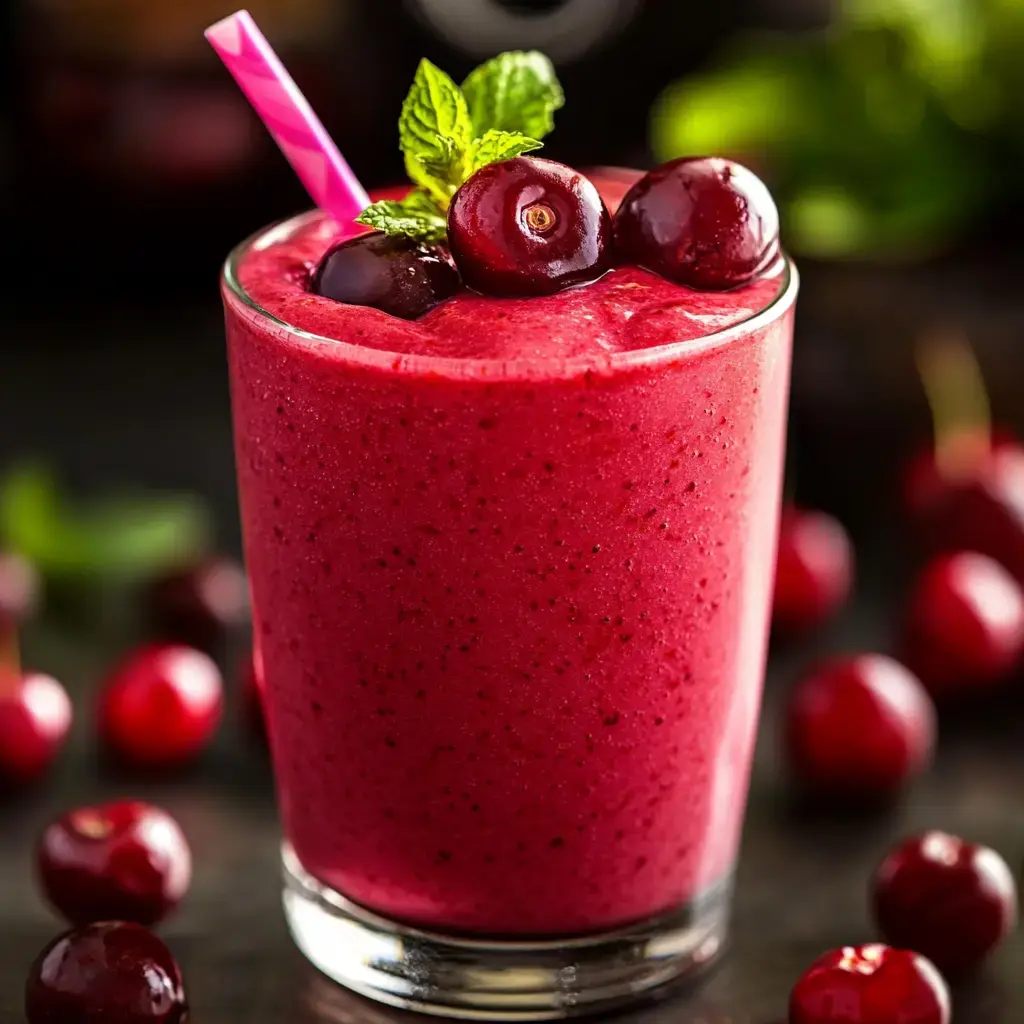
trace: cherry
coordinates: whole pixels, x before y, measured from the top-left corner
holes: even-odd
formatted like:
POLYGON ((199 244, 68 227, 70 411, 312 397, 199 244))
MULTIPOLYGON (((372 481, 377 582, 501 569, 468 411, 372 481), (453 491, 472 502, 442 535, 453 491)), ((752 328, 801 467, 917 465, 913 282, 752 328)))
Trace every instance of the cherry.
POLYGON ((66 740, 73 717, 72 704, 63 686, 50 676, 39 673, 14 675, 0 667, 0 781, 16 785, 24 785, 34 781, 50 766, 66 740))
POLYGON ((234 561, 225 557, 213 557, 190 567, 179 569, 156 580, 149 591, 150 617, 156 630, 166 638, 211 651, 231 632, 244 625, 248 616, 248 585, 244 569, 234 561))
POLYGON ((1020 583, 1024 584, 1024 449, 1018 441, 998 433, 989 446, 983 446, 955 477, 942 476, 930 452, 912 462, 904 477, 904 497, 915 527, 927 548, 934 551, 971 550, 986 554, 1002 564, 1020 583))
POLYGON ((98 711, 100 735, 114 753, 125 761, 142 767, 157 768, 179 765, 195 758, 210 740, 221 718, 223 706, 223 683, 218 667, 206 654, 185 646, 153 644, 140 648, 128 656, 111 674, 101 692, 98 711))
POLYGON ((19 624, 29 618, 36 608, 39 600, 40 584, 38 572, 32 563, 14 552, 0 553, 0 629, 19 624))
POLYGON ((393 316, 414 321, 455 293, 459 286, 459 275, 441 250, 425 246, 405 237, 372 232, 339 243, 325 253, 312 276, 311 287, 316 294, 347 304, 373 307, 393 316))
POLYGON ((976 967, 1015 927, 1017 915, 1017 892, 1012 872, 1001 856, 992 849, 937 830, 909 839, 890 852, 874 874, 872 896, 875 920, 887 942, 911 948, 925 955, 947 976, 962 974, 976 967))
POLYGON ((36 857, 38 875, 48 901, 73 924, 116 919, 151 925, 163 919, 178 904, 188 888, 191 876, 191 856, 187 841, 176 821, 165 811, 140 801, 123 801, 71 811, 49 825, 38 840, 36 857))
POLYGON ((612 267, 612 220, 597 189, 585 175, 561 163, 529 157, 519 157, 485 166, 472 175, 455 193, 448 212, 448 232, 453 258, 467 285, 484 294, 503 296, 532 296, 552 294, 568 287, 595 280, 612 267))
POLYGON ((933 964, 917 953, 880 944, 843 947, 826 953, 816 960, 801 977, 790 993, 788 1024, 950 1024, 951 1004, 948 988, 933 964))
POLYGON ((929 696, 917 678, 895 660, 880 654, 862 654, 832 661, 801 680, 790 694, 785 714, 785 750, 792 774, 808 791, 869 802, 895 794, 913 775, 923 770, 930 761, 935 741, 935 711, 929 696))
POLYGON ((138 924, 119 922, 93 923, 60 935, 43 950, 32 967, 26 986, 25 1010, 28 1024, 181 1024, 187 1020, 187 1006, 180 969, 163 941, 138 924))
POLYGON ((791 631, 808 629, 822 623, 842 605, 850 591, 853 572, 853 549, 846 531, 837 520, 823 512, 803 510, 791 507, 784 510, 780 530, 773 609, 773 617, 776 625, 791 631))
POLYGON ((960 552, 940 557, 927 566, 917 581, 910 598, 904 637, 906 662, 934 695, 950 694, 959 687, 990 684, 1000 681, 1016 666, 1024 652, 1024 593, 1011 575, 993 559, 975 552, 960 552))
POLYGON ((753 172, 734 162, 718 158, 681 158, 662 165, 641 178, 625 196, 615 216, 615 235, 620 260, 634 263, 676 282, 696 289, 725 290, 745 284, 775 263, 779 256, 779 215, 768 189, 753 172))

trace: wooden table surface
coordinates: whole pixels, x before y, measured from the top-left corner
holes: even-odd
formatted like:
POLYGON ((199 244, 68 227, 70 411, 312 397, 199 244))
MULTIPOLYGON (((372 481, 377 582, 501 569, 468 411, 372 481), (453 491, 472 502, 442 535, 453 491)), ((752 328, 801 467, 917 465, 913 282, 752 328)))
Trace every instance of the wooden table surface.
MULTIPOLYGON (((28 659, 67 681, 80 711, 72 742, 51 783, 17 801, 0 801, 0 1024, 20 1023, 24 974, 38 950, 60 927, 36 894, 31 873, 32 840, 50 816, 76 803, 128 794, 158 801, 178 816, 194 847, 196 870, 193 887, 182 909, 162 930, 184 968, 197 1024, 305 1024, 409 1019, 345 993, 320 978, 290 945, 279 906, 278 833, 269 767, 260 743, 231 714, 213 750, 187 777, 157 783, 110 776, 96 762, 89 720, 89 692, 119 642, 116 631, 45 623, 25 638, 28 659)), ((876 558, 851 610, 807 647, 773 654, 753 788, 738 876, 731 950, 702 986, 633 1012, 633 1019, 678 1024, 776 1024, 784 1020, 788 990, 805 965, 825 948, 872 939, 865 890, 871 870, 892 842, 912 830, 938 826, 993 845, 1017 868, 1024 856, 1024 702, 1011 698, 989 711, 945 717, 937 765, 897 809, 880 816, 811 812, 793 806, 777 769, 775 746, 780 699, 795 673, 817 651, 883 646, 898 586, 885 559, 876 558)), ((223 361, 215 320, 178 318, 165 345, 133 346, 133 334, 145 312, 106 313, 81 339, 73 322, 57 333, 28 316, 20 327, 31 341, 0 372, 0 463, 29 449, 51 453, 79 484, 135 479, 158 486, 189 486, 206 493, 225 519, 225 544, 232 545, 233 486, 223 361)), ((1024 1019, 1024 939, 1016 935, 979 977, 957 993, 955 1024, 1020 1024, 1024 1019)))

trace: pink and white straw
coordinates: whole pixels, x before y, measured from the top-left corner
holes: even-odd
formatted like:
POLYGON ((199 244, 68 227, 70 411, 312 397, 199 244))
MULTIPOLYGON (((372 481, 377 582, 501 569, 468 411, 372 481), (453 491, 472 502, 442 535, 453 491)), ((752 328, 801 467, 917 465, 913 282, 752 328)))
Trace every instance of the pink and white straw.
POLYGON ((332 215, 341 224, 348 224, 364 210, 370 201, 365 191, 309 104, 248 12, 241 10, 208 28, 204 34, 237 82, 318 207, 332 215))

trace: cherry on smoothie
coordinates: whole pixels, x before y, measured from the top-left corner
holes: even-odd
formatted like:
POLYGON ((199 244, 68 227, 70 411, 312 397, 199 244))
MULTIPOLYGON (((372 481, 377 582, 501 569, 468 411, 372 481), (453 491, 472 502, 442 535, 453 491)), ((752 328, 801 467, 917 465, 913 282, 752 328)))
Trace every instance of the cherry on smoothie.
POLYGON ((532 296, 552 294, 565 288, 595 280, 612 267, 612 220, 596 187, 583 174, 561 163, 530 157, 519 157, 485 166, 473 174, 455 193, 448 212, 448 235, 453 258, 467 286, 483 294, 501 296, 532 296))
POLYGON ((37 874, 46 898, 72 925, 107 920, 125 920, 148 926, 157 923, 178 905, 188 888, 191 877, 191 856, 188 843, 178 824, 166 811, 141 801, 121 801, 73 810, 50 824, 41 835, 36 848, 37 874))
POLYGON ((947 976, 957 976, 973 969, 1012 932, 1017 921, 1017 893, 1013 874, 1005 861, 995 850, 940 831, 931 831, 909 839, 890 852, 873 875, 872 906, 876 922, 884 938, 892 944, 914 949, 926 956, 947 976))
POLYGON ((26 785, 35 781, 48 769, 65 743, 73 718, 72 704, 64 687, 49 675, 32 672, 24 674, 0 666, 0 782, 10 786, 26 785))
POLYGON ((130 654, 110 675, 101 692, 98 710, 99 734, 109 750, 124 762, 147 768, 160 769, 179 765, 194 759, 210 741, 221 718, 223 706, 223 686, 220 670, 205 653, 180 645, 151 644, 143 647, 130 654))
POLYGON ((813 963, 797 982, 790 994, 788 1024, 949 1024, 951 1017, 951 1002, 948 988, 934 965, 918 953, 881 944, 842 947, 824 954, 813 963))
POLYGON ((403 236, 372 232, 338 243, 322 257, 312 276, 310 289, 317 294, 347 304, 372 307, 401 319, 416 320, 456 292, 459 286, 459 274, 441 250, 426 246, 403 236))
POLYGON ((138 924, 121 922, 93 923, 60 935, 42 951, 31 968, 25 989, 25 1014, 29 1024, 183 1024, 189 1018, 181 971, 168 948, 159 938, 138 924))
POLYGON ((150 618, 155 629, 162 637, 206 650, 212 650, 229 634, 245 625, 248 617, 248 582, 243 568, 231 558, 215 556, 188 567, 176 570, 159 578, 151 585, 148 596, 150 618))
POLYGON ((628 191, 615 216, 615 235, 619 261, 634 263, 676 282, 700 290, 725 290, 744 285, 771 266, 780 257, 778 211, 767 188, 755 174, 736 162, 718 158, 682 158, 666 163, 645 175, 628 191))
POLYGON ((849 595, 853 574, 853 548, 846 530, 838 520, 824 512, 787 507, 783 512, 780 529, 773 608, 773 623, 787 631, 806 630, 824 622, 843 604, 849 595))
POLYGON ((905 661, 932 693, 937 696, 994 684, 1005 678, 1020 661, 1024 650, 1024 593, 1017 582, 1000 564, 985 555, 969 551, 938 557, 924 569, 913 588, 907 612, 904 636, 905 661))
POLYGON ((784 751, 794 780, 810 793, 869 803, 894 795, 930 763, 935 739, 935 711, 930 697, 918 679, 900 663, 884 655, 868 653, 833 660, 804 677, 792 691, 785 710, 784 751))
POLYGON ((32 563, 14 552, 1 552, 0 557, 0 632, 9 627, 15 626, 29 618, 38 605, 40 592, 40 583, 38 571, 32 563))

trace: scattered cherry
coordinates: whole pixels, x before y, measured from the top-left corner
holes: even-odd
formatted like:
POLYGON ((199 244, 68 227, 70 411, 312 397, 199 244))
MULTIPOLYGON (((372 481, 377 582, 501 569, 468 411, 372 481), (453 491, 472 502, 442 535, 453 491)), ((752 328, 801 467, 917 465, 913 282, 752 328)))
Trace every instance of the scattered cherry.
POLYGON ((805 630, 821 624, 841 606, 849 595, 853 573, 853 549, 848 536, 841 523, 827 513, 789 507, 783 511, 780 530, 773 609, 773 623, 787 631, 805 630))
POLYGON ((829 952, 817 959, 800 978, 790 995, 788 1024, 949 1024, 951 1017, 951 1002, 948 988, 933 964, 917 953, 880 944, 843 947, 829 952))
POLYGON ((188 1015, 181 971, 164 942, 136 923, 107 922, 91 924, 62 934, 44 949, 32 967, 26 986, 25 1007, 27 1024, 184 1024, 188 1015))
POLYGON ((114 753, 126 762, 147 768, 163 768, 185 763, 197 756, 210 740, 221 718, 223 706, 223 683, 218 667, 206 654, 186 646, 153 644, 138 649, 117 667, 106 682, 101 693, 98 712, 100 735, 114 753))
POLYGON ((453 196, 448 215, 448 232, 453 258, 467 285, 484 294, 503 296, 531 296, 552 294, 565 288, 595 280, 612 267, 612 220, 597 189, 585 175, 561 163, 528 157, 519 157, 485 166, 472 175, 453 196))
POLYGON ((766 186, 753 172, 734 162, 719 158, 682 158, 666 163, 645 175, 628 192, 615 215, 615 235, 620 261, 635 263, 676 282, 696 289, 723 290, 741 286, 770 267, 780 257, 778 211, 766 186))
POLYGON ((36 850, 37 871, 43 890, 52 905, 73 925, 115 919, 150 925, 157 923, 177 906, 188 888, 191 876, 191 856, 187 841, 176 821, 162 809, 137 801, 121 801, 71 811, 48 826, 41 835, 36 850))
POLYGON ((0 667, 0 781, 14 785, 25 785, 36 780, 48 769, 65 742, 73 717, 72 704, 63 686, 50 676, 39 673, 29 673, 17 676, 0 667))
POLYGON ((34 565, 23 557, 13 552, 0 553, 0 628, 19 624, 29 618, 38 605, 40 590, 39 574, 34 565))
POLYGON ((913 590, 907 614, 904 642, 906 662, 934 695, 949 695, 959 688, 998 683, 1017 665, 1024 650, 1024 593, 1011 575, 993 559, 975 552, 963 552, 939 557, 924 569, 913 590))
POLYGON ((904 497, 915 529, 927 549, 934 551, 974 550, 995 558, 1024 586, 1024 447, 1015 438, 997 433, 990 445, 980 447, 955 477, 943 477, 936 465, 933 453, 927 453, 911 463, 904 477, 904 497))
POLYGON ((226 636, 246 623, 248 616, 248 584, 244 569, 232 559, 225 557, 212 557, 190 567, 177 570, 154 581, 149 593, 150 617, 157 632, 168 639, 209 651, 214 649, 226 636))
POLYGON ((935 711, 923 684, 900 663, 882 654, 862 654, 832 661, 801 680, 790 694, 785 718, 785 751, 793 777, 809 792, 869 802, 893 795, 930 762, 935 740, 935 711))
POLYGON ((405 237, 372 232, 341 242, 333 247, 323 256, 312 277, 311 287, 316 294, 347 304, 374 307, 390 315, 414 321, 455 293, 459 286, 458 273, 441 250, 425 246, 405 237))
POLYGON ((976 967, 1015 927, 1017 915, 1016 885, 1011 870, 1001 856, 991 849, 939 831, 931 831, 908 840, 890 852, 874 874, 872 897, 874 916, 884 938, 891 943, 913 949, 925 955, 947 976, 959 975, 976 967))

